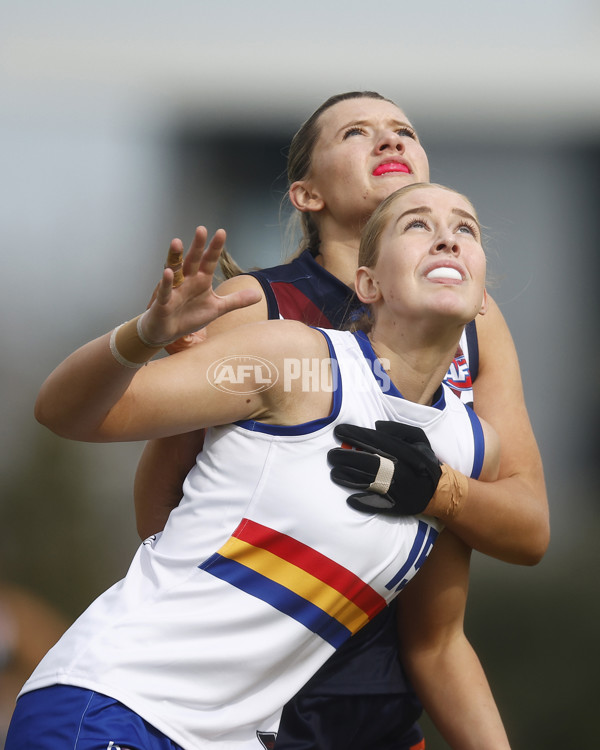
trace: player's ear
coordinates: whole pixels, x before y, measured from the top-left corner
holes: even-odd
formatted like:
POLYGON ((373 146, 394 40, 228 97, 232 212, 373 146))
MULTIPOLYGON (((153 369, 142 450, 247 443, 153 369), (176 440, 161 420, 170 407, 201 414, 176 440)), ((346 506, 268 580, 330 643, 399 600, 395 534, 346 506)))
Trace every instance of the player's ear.
POLYGON ((372 269, 362 266, 357 269, 355 280, 355 289, 357 297, 365 304, 371 304, 381 299, 381 292, 378 283, 374 277, 372 269))
POLYGON ((323 209, 325 204, 319 193, 313 187, 309 179, 293 182, 289 189, 289 195, 290 201, 295 208, 302 212, 317 212, 323 209))

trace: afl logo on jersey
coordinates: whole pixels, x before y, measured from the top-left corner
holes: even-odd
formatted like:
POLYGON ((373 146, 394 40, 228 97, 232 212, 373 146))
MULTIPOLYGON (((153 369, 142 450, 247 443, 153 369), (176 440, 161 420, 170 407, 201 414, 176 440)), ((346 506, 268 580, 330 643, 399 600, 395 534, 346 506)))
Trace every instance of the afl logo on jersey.
POLYGON ((453 391, 467 391, 472 389, 472 380, 469 366, 463 353, 459 351, 452 362, 444 381, 453 391))
POLYGON ((279 374, 275 365, 266 359, 255 356, 232 355, 216 361, 207 369, 207 380, 216 389, 230 393, 245 394, 261 392, 268 389, 277 382, 279 374))

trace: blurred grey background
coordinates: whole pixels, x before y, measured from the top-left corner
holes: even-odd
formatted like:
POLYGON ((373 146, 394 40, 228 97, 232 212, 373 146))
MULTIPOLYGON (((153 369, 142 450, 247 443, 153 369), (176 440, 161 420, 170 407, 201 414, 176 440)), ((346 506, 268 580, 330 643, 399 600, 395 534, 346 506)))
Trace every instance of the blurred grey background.
MULTIPOLYGON (((197 224, 228 229, 228 248, 243 266, 278 264, 288 253, 280 204, 284 192, 285 148, 299 124, 329 95, 347 90, 374 89, 398 102, 416 126, 430 157, 432 180, 453 186, 471 197, 487 230, 495 297, 509 322, 520 356, 527 401, 545 464, 554 533, 549 552, 537 568, 518 568, 475 555, 468 629, 489 676, 515 748, 596 747, 599 588, 598 405, 598 203, 600 193, 600 5, 594 0, 509 0, 479 3, 430 0, 426 6, 383 0, 375 4, 306 0, 301 4, 278 1, 108 0, 101 2, 0 0, 0 234, 4 286, 0 296, 2 429, 0 523, 1 576, 41 595, 72 619, 99 593, 123 575, 136 546, 131 480, 142 445, 84 445, 57 439, 32 419, 33 400, 46 374, 74 348, 142 310, 160 274, 169 240, 178 235, 187 245, 197 224)), ((447 747, 431 729, 429 750, 447 747)))

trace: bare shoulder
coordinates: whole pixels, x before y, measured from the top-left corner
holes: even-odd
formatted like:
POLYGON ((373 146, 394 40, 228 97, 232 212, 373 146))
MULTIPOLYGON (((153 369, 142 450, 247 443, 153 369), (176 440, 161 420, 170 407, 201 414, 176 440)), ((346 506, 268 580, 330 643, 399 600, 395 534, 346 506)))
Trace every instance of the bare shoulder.
POLYGON ((327 343, 323 335, 317 330, 298 321, 282 320, 269 320, 249 321, 212 333, 201 347, 191 347, 196 357, 205 358, 209 347, 212 354, 252 356, 266 357, 275 363, 286 358, 329 357, 329 352, 327 343))
POLYGON ((306 373, 315 371, 315 362, 329 360, 329 351, 326 339, 319 331, 300 322, 289 320, 269 320, 241 326, 206 342, 215 357, 226 355, 230 361, 233 355, 240 355, 244 360, 244 372, 250 367, 255 377, 262 372, 260 384, 270 383, 268 388, 258 389, 259 408, 255 410, 253 418, 266 423, 285 425, 294 425, 325 417, 330 413, 332 401, 329 368, 323 376, 320 364, 316 370, 320 375, 319 388, 312 382, 311 389, 306 390, 306 373))
POLYGON ((217 294, 223 294, 242 289, 253 288, 262 289, 260 282, 253 276, 249 274, 240 274, 227 279, 219 284, 215 290, 217 294))
MULTIPOLYGON (((329 349, 325 338, 318 330, 298 321, 283 320, 269 320, 252 326, 253 334, 279 358, 286 357, 304 358, 309 357, 329 357, 329 349)), ((250 328, 245 329, 249 332, 250 328)))
POLYGON ((261 286, 258 280, 250 275, 243 274, 230 278, 223 282, 215 289, 215 293, 221 297, 245 289, 257 289, 261 294, 261 299, 255 304, 240 309, 234 310, 218 318, 207 326, 205 330, 206 336, 210 336, 230 330, 238 326, 259 321, 266 321, 268 317, 267 303, 261 286))

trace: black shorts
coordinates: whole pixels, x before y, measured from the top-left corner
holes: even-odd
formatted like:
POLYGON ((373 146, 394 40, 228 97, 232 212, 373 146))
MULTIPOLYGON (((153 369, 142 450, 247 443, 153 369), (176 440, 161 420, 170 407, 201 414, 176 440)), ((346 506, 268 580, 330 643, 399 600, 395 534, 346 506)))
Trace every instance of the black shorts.
POLYGON ((412 695, 373 694, 369 695, 320 696, 297 696, 285 706, 275 744, 275 750, 423 750, 426 746, 417 720, 423 709, 412 695))

